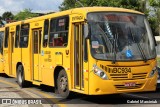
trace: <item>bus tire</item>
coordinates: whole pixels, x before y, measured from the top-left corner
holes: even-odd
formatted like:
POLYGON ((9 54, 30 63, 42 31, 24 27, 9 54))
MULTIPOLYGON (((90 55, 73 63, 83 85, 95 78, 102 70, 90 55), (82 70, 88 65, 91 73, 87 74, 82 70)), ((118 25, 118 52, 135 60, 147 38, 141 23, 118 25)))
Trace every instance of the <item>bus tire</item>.
POLYGON ((25 81, 24 70, 22 65, 19 65, 17 69, 17 79, 18 85, 22 88, 26 87, 25 86, 25 81))
POLYGON ((57 85, 57 90, 61 97, 62 96, 64 98, 69 98, 70 90, 69 92, 68 78, 66 73, 64 69, 63 69, 59 72, 58 76, 57 85))

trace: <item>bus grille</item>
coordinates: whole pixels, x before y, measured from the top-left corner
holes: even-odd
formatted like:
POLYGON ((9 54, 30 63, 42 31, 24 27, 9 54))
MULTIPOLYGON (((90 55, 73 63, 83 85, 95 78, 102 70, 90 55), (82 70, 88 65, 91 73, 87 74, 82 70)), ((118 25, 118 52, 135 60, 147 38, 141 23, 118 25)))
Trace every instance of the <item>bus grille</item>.
POLYGON ((110 79, 113 80, 117 81, 120 80, 130 80, 141 79, 145 79, 147 75, 147 73, 133 73, 131 78, 130 76, 129 78, 128 74, 110 74, 110 79))
POLYGON ((115 85, 115 87, 119 90, 132 89, 137 89, 142 87, 144 85, 142 84, 136 84, 135 86, 131 86, 119 85, 115 85))

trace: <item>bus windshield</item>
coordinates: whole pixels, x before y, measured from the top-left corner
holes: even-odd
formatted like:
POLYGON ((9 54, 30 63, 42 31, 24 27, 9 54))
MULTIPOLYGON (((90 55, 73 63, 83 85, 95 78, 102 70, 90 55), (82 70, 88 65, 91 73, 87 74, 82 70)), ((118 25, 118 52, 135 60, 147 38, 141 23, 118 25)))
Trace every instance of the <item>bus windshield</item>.
POLYGON ((102 60, 123 61, 142 60, 146 61, 148 60, 156 57, 155 44, 151 30, 149 26, 149 24, 144 15, 134 14, 128 13, 124 13, 106 12, 108 13, 102 12, 104 13, 89 13, 88 16, 89 34, 91 42, 91 53, 94 58, 102 60))

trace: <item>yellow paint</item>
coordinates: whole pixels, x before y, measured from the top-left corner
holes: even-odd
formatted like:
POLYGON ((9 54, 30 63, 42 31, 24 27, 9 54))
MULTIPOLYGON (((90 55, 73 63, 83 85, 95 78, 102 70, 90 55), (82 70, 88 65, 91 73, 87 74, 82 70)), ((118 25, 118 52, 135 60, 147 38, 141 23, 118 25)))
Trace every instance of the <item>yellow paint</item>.
MULTIPOLYGON (((2 52, 3 53, 2 47, 0 50, 1 50, 0 55, 0 73, 4 73, 4 60, 2 52)), ((5 31, 4 27, 1 27, 0 30, 1 33, 4 33, 4 29, 5 31)), ((3 40, 4 39, 0 40, 0 43, 2 43, 3 40)), ((4 44, 1 44, 1 46, 2 45, 4 44)))
POLYGON ((3 57, 0 53, 0 73, 4 73, 4 68, 3 61, 3 57))
POLYGON ((56 65, 61 65, 59 66, 63 65, 63 54, 58 52, 56 53, 55 54, 55 59, 56 65))
POLYGON ((40 82, 36 81, 32 81, 32 84, 40 86, 40 82))
POLYGON ((9 29, 10 32, 14 32, 16 30, 16 26, 11 26, 9 29))

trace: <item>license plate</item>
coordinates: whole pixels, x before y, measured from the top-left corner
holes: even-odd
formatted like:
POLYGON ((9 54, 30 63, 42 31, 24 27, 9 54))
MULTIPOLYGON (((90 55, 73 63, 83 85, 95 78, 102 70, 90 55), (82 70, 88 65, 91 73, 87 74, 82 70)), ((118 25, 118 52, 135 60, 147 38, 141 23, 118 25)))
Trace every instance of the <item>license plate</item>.
POLYGON ((136 83, 132 82, 128 82, 126 83, 125 84, 126 87, 136 86, 136 83))

